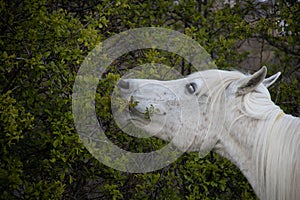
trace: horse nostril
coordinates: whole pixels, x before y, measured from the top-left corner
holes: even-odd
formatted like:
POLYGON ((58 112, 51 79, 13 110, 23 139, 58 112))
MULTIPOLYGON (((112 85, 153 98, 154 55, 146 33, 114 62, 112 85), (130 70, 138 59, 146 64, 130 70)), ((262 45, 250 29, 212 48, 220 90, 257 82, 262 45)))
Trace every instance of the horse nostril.
POLYGON ((118 87, 121 89, 129 89, 129 82, 124 80, 120 80, 118 83, 118 87))

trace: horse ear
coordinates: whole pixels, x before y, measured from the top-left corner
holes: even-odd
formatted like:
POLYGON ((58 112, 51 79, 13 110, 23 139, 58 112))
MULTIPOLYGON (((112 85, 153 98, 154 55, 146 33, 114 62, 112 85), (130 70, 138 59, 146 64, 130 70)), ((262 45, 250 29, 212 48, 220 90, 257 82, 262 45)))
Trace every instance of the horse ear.
POLYGON ((248 77, 240 79, 237 83, 237 88, 236 95, 244 95, 250 92, 251 92, 257 88, 259 84, 263 82, 265 80, 266 72, 267 74, 267 69, 264 65, 261 69, 252 75, 248 77))
POLYGON ((270 76, 272 77, 267 78, 262 82, 267 88, 273 84, 279 77, 281 74, 281 72, 280 72, 276 73, 277 74, 270 76))

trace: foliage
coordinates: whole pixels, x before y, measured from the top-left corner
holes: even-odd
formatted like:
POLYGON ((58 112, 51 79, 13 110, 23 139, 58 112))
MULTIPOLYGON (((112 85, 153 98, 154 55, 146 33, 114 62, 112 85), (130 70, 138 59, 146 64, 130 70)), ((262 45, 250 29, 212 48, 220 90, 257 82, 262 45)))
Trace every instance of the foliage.
MULTIPOLYGON (((0 1, 0 26, 1 32, 0 49, 0 145, 1 149, 0 174, 0 199, 182 199, 255 199, 255 195, 243 175, 228 161, 215 154, 211 154, 201 160, 197 154, 184 154, 179 160, 165 168, 151 173, 141 174, 131 174, 117 171, 105 166, 92 157, 82 144, 74 127, 72 116, 71 97, 75 76, 84 58, 98 43, 115 34, 131 28, 156 26, 178 30, 198 41, 212 56, 219 68, 237 68, 242 61, 248 58, 249 52, 237 50, 238 46, 252 38, 260 40, 274 52, 274 61, 259 63, 269 65, 270 74, 279 71, 283 72, 281 81, 272 88, 273 99, 288 113, 299 116, 300 95, 299 78, 300 61, 299 42, 299 3, 287 3, 281 2, 277 5, 267 6, 260 6, 253 1, 244 1, 231 7, 222 3, 218 10, 213 6, 219 1, 121 1, 93 0, 87 1, 26 0, 22 1, 0 1), (279 18, 285 20, 284 32, 278 22, 279 18)), ((127 54, 115 61, 99 83, 96 105, 99 119, 107 129, 107 135, 122 148, 142 152, 158 149, 166 143, 158 139, 145 139, 133 138, 122 133, 115 125, 110 110, 110 97, 115 81, 129 69, 142 64, 152 62, 164 64, 177 70, 184 75, 191 73, 194 69, 180 57, 166 52, 151 50, 139 50, 127 54)), ((256 69, 244 69, 251 72, 256 69)))

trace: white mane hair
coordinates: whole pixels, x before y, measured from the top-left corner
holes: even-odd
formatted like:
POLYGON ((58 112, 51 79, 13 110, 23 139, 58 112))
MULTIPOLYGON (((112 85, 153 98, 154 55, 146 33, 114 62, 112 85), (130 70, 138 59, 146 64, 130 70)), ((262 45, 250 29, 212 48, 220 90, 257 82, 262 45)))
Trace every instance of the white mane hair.
POLYGON ((285 115, 281 109, 272 102, 269 96, 269 93, 266 88, 260 86, 258 93, 250 93, 245 96, 244 100, 245 112, 246 114, 263 122, 258 130, 253 148, 253 155, 255 155, 256 180, 255 184, 261 199, 287 199, 292 200, 300 199, 300 129, 300 120, 297 118, 289 115, 285 115))
POLYGON ((299 119, 291 116, 283 116, 283 114, 274 114, 272 118, 270 118, 268 123, 265 123, 265 127, 261 127, 261 130, 267 130, 264 132, 260 132, 261 134, 257 135, 253 150, 253 154, 256 155, 255 165, 257 172, 256 177, 258 193, 259 193, 262 199, 293 199, 295 200, 300 198, 300 135, 299 130, 300 124, 299 119))

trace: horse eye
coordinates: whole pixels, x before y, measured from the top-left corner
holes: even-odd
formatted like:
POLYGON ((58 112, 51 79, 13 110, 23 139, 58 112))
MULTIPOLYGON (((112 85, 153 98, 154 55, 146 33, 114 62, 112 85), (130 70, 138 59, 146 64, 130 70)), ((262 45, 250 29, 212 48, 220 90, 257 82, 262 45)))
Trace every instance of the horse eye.
POLYGON ((187 89, 190 94, 192 94, 196 92, 197 87, 196 83, 190 83, 186 85, 187 89))

